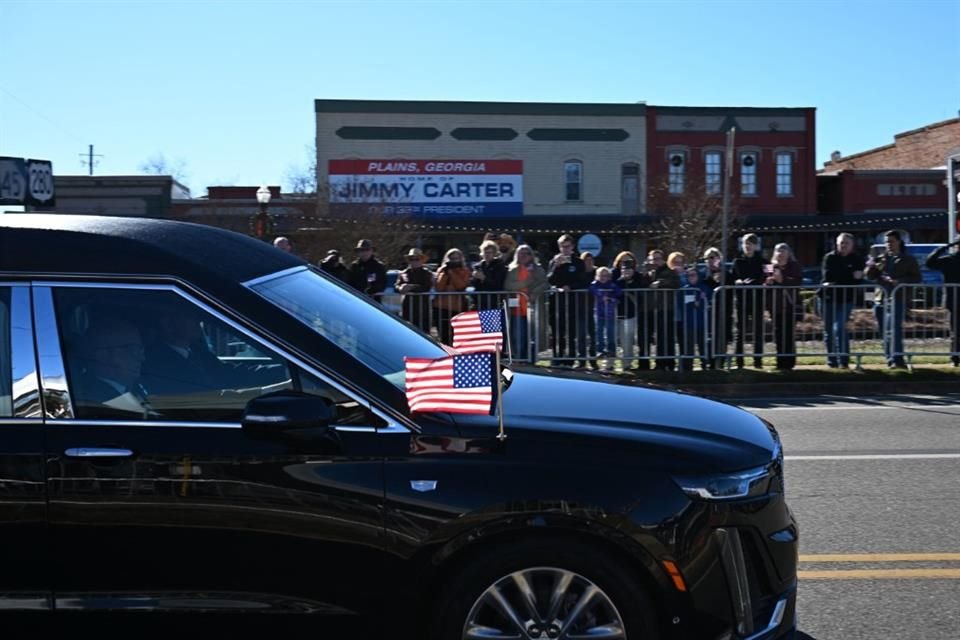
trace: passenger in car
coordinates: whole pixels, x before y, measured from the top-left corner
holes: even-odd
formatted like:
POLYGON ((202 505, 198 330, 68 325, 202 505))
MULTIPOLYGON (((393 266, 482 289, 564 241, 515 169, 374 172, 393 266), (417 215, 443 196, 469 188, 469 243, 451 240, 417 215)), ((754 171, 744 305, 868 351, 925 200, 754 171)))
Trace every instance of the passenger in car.
POLYGON ((224 365, 207 348, 203 341, 200 320, 190 310, 178 308, 161 311, 158 320, 158 339, 147 348, 144 370, 145 383, 152 393, 185 393, 205 391, 228 382, 219 374, 224 365))
POLYGON ((73 372, 73 389, 79 418, 108 417, 138 413, 146 416, 152 412, 146 391, 140 383, 141 369, 144 359, 144 349, 139 330, 133 324, 121 319, 109 318, 98 321, 87 330, 81 351, 82 360, 81 371, 73 372))

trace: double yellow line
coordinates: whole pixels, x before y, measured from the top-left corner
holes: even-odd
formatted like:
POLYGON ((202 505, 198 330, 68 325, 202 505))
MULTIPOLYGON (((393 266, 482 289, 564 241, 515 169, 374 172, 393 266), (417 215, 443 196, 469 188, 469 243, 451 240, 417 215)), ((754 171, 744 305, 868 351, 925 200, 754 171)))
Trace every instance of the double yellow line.
POLYGON ((905 553, 893 554, 878 553, 874 554, 827 554, 799 555, 801 567, 813 565, 844 565, 836 568, 799 569, 798 574, 799 579, 818 580, 896 579, 960 579, 960 553, 905 553), (957 567, 883 568, 846 568, 849 566, 887 564, 892 563, 917 563, 932 564, 957 563, 957 567))

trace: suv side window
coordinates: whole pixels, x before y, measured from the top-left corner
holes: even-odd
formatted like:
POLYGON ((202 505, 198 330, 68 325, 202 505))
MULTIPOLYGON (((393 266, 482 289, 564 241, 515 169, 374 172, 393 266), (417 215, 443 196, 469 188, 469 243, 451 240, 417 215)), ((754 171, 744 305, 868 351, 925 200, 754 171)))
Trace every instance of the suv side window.
POLYGON ((54 289, 55 308, 71 397, 77 419, 169 420, 207 422, 239 422, 247 401, 264 393, 295 388, 293 374, 285 360, 270 353, 210 313, 171 290, 124 288, 67 287, 54 289))
POLYGON ((13 416, 12 395, 12 358, 10 312, 11 305, 10 294, 10 289, 6 287, 0 287, 0 418, 13 416))

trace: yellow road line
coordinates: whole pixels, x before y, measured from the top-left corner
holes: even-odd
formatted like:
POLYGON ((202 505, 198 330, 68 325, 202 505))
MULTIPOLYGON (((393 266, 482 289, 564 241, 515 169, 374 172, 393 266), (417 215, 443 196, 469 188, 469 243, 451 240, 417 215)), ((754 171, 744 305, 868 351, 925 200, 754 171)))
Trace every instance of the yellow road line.
POLYGON ((960 579, 960 569, 882 569, 878 570, 867 569, 863 570, 816 570, 810 571, 804 570, 798 571, 798 579, 808 579, 845 580, 856 579, 960 579))
POLYGON ((849 562, 960 562, 960 553, 910 553, 888 554, 882 553, 878 554, 837 554, 799 555, 799 562, 816 563, 849 562))

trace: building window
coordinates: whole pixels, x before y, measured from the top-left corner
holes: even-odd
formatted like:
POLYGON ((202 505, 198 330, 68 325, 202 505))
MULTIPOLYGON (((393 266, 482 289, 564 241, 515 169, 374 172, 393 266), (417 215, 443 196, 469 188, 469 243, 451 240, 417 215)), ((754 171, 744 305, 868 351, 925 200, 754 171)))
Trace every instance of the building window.
POLYGON ((758 154, 755 152, 743 152, 740 154, 741 196, 757 196, 757 172, 758 154))
POLYGON ((792 181, 792 170, 793 158, 791 153, 778 153, 776 157, 776 192, 778 196, 793 196, 792 181))
POLYGON ((717 195, 721 193, 722 185, 722 153, 718 151, 707 151, 704 156, 705 162, 705 187, 707 195, 717 195))
POLYGON ((582 201, 582 177, 583 165, 581 161, 572 160, 564 162, 565 200, 568 202, 573 202, 582 201))
POLYGON ((669 169, 668 172, 668 187, 670 195, 682 195, 684 192, 684 188, 686 160, 686 152, 676 151, 669 153, 668 158, 669 169))
POLYGON ((621 184, 622 212, 626 214, 633 214, 637 212, 639 201, 639 165, 635 163, 627 163, 622 165, 621 174, 621 184))

